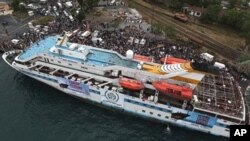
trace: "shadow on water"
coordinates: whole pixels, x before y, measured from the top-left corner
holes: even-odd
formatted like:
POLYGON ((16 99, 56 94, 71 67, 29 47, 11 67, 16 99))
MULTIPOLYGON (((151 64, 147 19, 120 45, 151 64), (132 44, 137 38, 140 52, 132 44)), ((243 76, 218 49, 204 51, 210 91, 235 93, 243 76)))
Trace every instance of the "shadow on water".
MULTIPOLYGON (((122 140, 136 141, 140 140, 145 141, 159 140, 176 141, 190 140, 195 141, 226 141, 227 139, 213 136, 199 132, 189 130, 173 126, 170 125, 171 133, 167 133, 165 132, 167 125, 153 122, 125 114, 104 109, 98 107, 67 95, 47 85, 30 78, 22 74, 18 73, 3 65, 0 68, 1 83, 4 83, 1 87, 5 93, 0 95, 2 99, 0 99, 2 106, 0 106, 1 115, 0 116, 0 124, 5 126, 0 126, 0 130, 3 131, 0 135, 2 140, 23 140, 30 141, 34 140, 39 141, 49 140, 77 141, 87 140, 103 141, 122 140), (6 92, 7 89, 10 92, 6 92)), ((1 60, 0 65, 2 65, 1 60)))

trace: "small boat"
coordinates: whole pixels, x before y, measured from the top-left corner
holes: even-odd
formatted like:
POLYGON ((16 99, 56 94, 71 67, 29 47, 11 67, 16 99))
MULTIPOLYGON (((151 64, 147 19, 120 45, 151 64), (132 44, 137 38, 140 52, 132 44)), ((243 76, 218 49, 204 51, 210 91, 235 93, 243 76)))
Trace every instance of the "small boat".
POLYGON ((185 86, 180 86, 173 84, 166 82, 168 81, 161 80, 163 81, 157 81, 153 82, 153 87, 154 85, 155 89, 164 94, 166 94, 172 97, 183 100, 191 100, 193 96, 193 94, 192 89, 185 86))
POLYGON ((136 91, 142 90, 144 87, 143 83, 141 81, 133 79, 122 77, 119 79, 119 83, 123 88, 131 90, 136 91))
POLYGON ((166 64, 175 64, 186 63, 190 62, 187 60, 174 57, 163 57, 159 60, 163 63, 166 62, 166 64))

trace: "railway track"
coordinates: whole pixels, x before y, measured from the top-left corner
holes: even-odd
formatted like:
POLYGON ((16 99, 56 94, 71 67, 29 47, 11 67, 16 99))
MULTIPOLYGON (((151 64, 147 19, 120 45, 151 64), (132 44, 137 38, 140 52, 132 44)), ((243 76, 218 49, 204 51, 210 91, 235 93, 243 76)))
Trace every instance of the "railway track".
POLYGON ((238 51, 221 43, 209 37, 204 34, 194 30, 187 27, 186 23, 183 23, 175 19, 174 19, 172 14, 168 14, 164 12, 161 12, 157 10, 152 10, 152 9, 141 4, 133 0, 129 2, 139 11, 144 15, 150 17, 154 20, 160 23, 165 24, 169 24, 174 26, 177 32, 186 36, 189 38, 193 38, 192 37, 202 40, 200 41, 203 41, 203 45, 207 48, 227 58, 231 60, 235 60, 235 57, 238 56, 239 52, 240 51, 238 51))

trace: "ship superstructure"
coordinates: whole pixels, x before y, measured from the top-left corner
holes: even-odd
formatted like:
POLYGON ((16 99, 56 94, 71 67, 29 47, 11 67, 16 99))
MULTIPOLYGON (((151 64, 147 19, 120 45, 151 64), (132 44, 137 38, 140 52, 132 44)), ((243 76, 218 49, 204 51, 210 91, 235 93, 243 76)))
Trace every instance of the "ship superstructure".
POLYGON ((67 36, 62 37, 56 36, 50 36, 34 44, 28 49, 23 51, 19 50, 10 51, 3 54, 3 58, 11 67, 24 74, 49 85, 70 95, 91 101, 101 105, 110 107, 168 124, 169 123, 220 136, 229 137, 229 125, 236 124, 245 124, 245 106, 242 94, 238 85, 229 74, 224 74, 217 76, 194 70, 191 62, 187 62, 170 64, 160 64, 149 62, 143 62, 133 59, 134 55, 132 51, 128 50, 125 57, 117 52, 69 42, 67 36))

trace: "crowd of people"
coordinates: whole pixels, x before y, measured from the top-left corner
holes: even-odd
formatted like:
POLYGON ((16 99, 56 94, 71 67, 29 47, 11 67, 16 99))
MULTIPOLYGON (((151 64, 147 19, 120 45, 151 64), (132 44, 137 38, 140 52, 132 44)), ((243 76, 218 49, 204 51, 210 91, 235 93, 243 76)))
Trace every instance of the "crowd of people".
POLYGON ((127 50, 131 50, 135 53, 141 55, 147 56, 151 56, 157 63, 161 58, 166 56, 166 54, 169 55, 180 58, 186 59, 191 61, 194 59, 199 59, 200 61, 199 54, 197 51, 197 46, 196 46, 191 43, 187 42, 183 42, 173 43, 167 40, 163 37, 149 33, 144 33, 146 32, 133 28, 127 28, 125 29, 121 29, 112 31, 108 30, 106 30, 98 31, 98 37, 96 38, 100 38, 103 40, 101 41, 93 42, 91 36, 87 37, 83 40, 78 38, 77 35, 71 37, 70 40, 71 42, 82 43, 100 48, 111 50, 115 51, 123 55, 125 55, 127 50), (141 40, 145 40, 145 44, 141 44, 140 42, 141 40), (132 37, 133 41, 129 41, 132 37))
MULTIPOLYGON (((99 39, 95 41, 92 40, 93 37, 91 35, 85 38, 79 38, 79 34, 77 33, 71 36, 69 40, 76 43, 88 45, 96 47, 115 51, 125 56, 127 50, 131 50, 135 53, 140 55, 149 56, 153 58, 155 62, 160 63, 160 59, 168 55, 188 60, 192 62, 196 62, 211 65, 200 57, 200 53, 197 46, 189 42, 184 41, 172 42, 166 39, 165 37, 146 32, 137 28, 130 26, 124 29, 112 29, 111 24, 105 23, 96 24, 89 22, 90 25, 88 26, 87 23, 79 22, 77 20, 71 21, 68 17, 64 16, 56 16, 54 21, 48 24, 49 29, 46 31, 42 31, 43 27, 42 25, 38 31, 32 30, 26 33, 17 36, 18 43, 14 43, 10 40, 5 40, 0 42, 0 50, 5 51, 16 49, 20 49, 24 50, 31 45, 31 44, 43 39, 47 36, 52 35, 61 34, 65 31, 74 32, 77 28, 79 32, 88 30, 89 27, 92 32, 98 29, 98 34, 95 38, 99 39), (140 41, 145 39, 145 43, 141 44, 140 41), (129 41, 133 37, 133 42, 129 41)), ((232 72, 236 77, 238 79, 242 79, 242 76, 237 73, 232 72)), ((63 10, 63 9, 60 10, 62 11, 58 10, 61 15, 63 10)))

